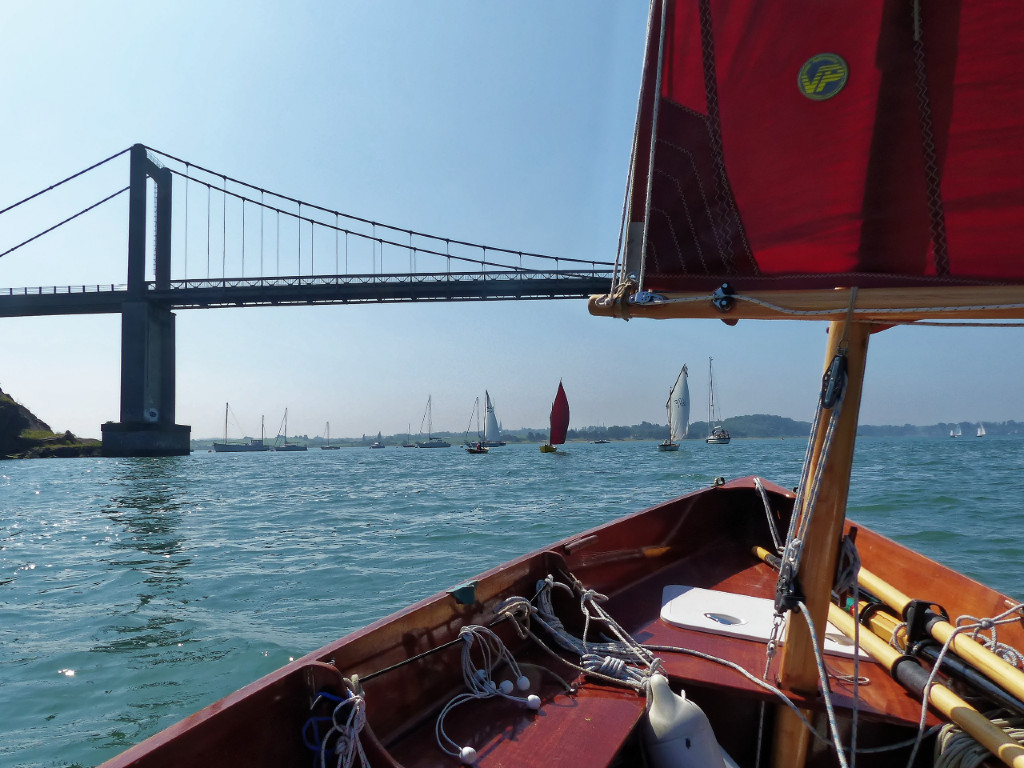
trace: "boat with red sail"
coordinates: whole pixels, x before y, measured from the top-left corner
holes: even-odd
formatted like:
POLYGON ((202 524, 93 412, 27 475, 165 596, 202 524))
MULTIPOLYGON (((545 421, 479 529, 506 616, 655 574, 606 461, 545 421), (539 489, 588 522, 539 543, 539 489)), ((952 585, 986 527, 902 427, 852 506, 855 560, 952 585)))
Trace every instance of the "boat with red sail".
POLYGON ((1017 1, 919 3, 914 0, 845 0, 775 4, 745 0, 653 0, 616 278, 608 294, 589 299, 591 315, 632 319, 806 320, 829 323, 824 372, 800 483, 792 490, 757 476, 723 481, 528 553, 314 651, 132 748, 107 764, 109 768, 182 766, 541 766, 771 766, 949 766, 963 750, 981 750, 986 765, 1024 766, 1020 731, 1024 697, 1022 604, 845 518, 869 336, 894 324, 1020 320, 1024 315, 1024 79, 1024 15, 1017 1))
POLYGON ((549 439, 547 443, 540 446, 540 452, 545 453, 552 453, 557 452, 557 446, 564 444, 566 440, 570 416, 568 401, 561 381, 560 380, 550 414, 550 424, 549 439))

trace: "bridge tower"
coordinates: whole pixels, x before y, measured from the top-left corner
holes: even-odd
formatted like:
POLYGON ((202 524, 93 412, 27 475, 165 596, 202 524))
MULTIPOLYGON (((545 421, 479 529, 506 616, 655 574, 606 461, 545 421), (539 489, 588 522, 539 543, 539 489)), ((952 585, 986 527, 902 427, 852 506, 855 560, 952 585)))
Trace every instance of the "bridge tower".
POLYGON ((127 295, 121 307, 122 325, 121 362, 120 421, 102 424, 102 452, 106 457, 188 455, 190 448, 190 426, 175 424, 175 316, 165 304, 150 298, 146 279, 147 179, 154 179, 156 201, 154 282, 157 290, 168 289, 170 280, 172 176, 170 170, 151 157, 143 145, 135 144, 130 152, 129 221, 127 295))

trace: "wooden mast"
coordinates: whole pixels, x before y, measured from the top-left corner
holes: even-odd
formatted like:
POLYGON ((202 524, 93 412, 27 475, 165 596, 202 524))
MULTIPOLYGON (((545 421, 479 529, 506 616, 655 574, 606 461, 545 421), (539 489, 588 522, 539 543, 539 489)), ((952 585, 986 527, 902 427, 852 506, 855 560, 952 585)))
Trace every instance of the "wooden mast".
MULTIPOLYGON (((845 395, 823 473, 814 513, 804 543, 804 553, 798 576, 817 635, 819 650, 823 644, 840 538, 843 529, 866 361, 870 324, 833 321, 829 327, 829 339, 825 365, 827 370, 843 340, 847 348, 847 381, 845 395)), ((814 696, 818 689, 818 674, 810 635, 802 613, 795 611, 790 615, 788 635, 781 655, 779 679, 783 687, 814 696)), ((776 768, 797 768, 804 765, 807 754, 809 734, 794 712, 786 707, 779 707, 776 722, 772 765, 776 768)), ((805 477, 810 482, 821 459, 828 419, 822 418, 815 435, 810 467, 805 477)), ((806 505, 810 495, 805 487, 800 495, 806 505)), ((811 720, 812 713, 805 713, 811 720)))

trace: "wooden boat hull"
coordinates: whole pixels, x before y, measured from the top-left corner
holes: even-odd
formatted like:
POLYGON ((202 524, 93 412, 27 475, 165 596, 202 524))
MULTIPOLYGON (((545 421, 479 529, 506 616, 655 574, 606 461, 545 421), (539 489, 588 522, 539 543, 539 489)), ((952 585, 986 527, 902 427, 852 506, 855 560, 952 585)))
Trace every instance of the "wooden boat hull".
POLYGON ((540 453, 557 453, 557 446, 545 444, 540 446, 540 453))
MULTIPOLYGON (((777 574, 751 552, 755 546, 771 546, 766 512, 752 477, 689 494, 561 541, 479 575, 471 596, 439 593, 307 655, 171 727, 104 764, 104 768, 243 765, 254 766, 310 766, 315 758, 303 744, 302 730, 320 691, 343 692, 343 677, 359 676, 365 694, 367 725, 362 737, 371 765, 410 768, 459 764, 435 743, 434 726, 441 707, 464 689, 459 661, 461 642, 421 656, 456 639, 464 625, 490 625, 496 607, 513 594, 531 598, 543 578, 571 574, 588 588, 609 596, 605 608, 634 638, 649 645, 681 647, 726 658, 760 677, 765 663, 765 643, 675 626, 661 619, 662 589, 675 584, 772 599, 777 574)), ((538 713, 496 698, 455 709, 445 723, 453 739, 476 748, 482 766, 587 766, 640 764, 639 728, 645 700, 630 690, 579 677, 571 666, 553 658, 505 621, 493 627, 527 672, 542 703, 538 713), (556 678, 572 682, 576 691, 568 694, 556 678)), ((777 700, 732 670, 693 655, 658 651, 668 678, 706 711, 722 747, 742 765, 754 765, 758 716, 764 701, 770 727, 777 700)), ((864 565, 907 593, 942 605, 952 615, 994 616, 1011 605, 1008 598, 862 527, 856 539, 864 565)), ((910 738, 916 729, 921 705, 876 664, 862 660, 859 673, 871 680, 860 688, 860 747, 870 747, 910 738)), ((774 520, 784 531, 793 502, 793 493, 765 482, 774 520)), ((849 685, 833 680, 833 696, 842 728, 848 725, 852 695, 849 685)), ((583 625, 574 598, 555 603, 569 630, 579 636, 583 625)), ((907 749, 871 756, 874 766, 906 765, 907 749)), ((1001 641, 1024 647, 1024 630, 1019 623, 1000 628, 1001 641)), ((807 760, 812 767, 836 764, 827 749, 816 749, 807 760)), ((837 674, 852 673, 852 659, 829 656, 828 665, 837 674)), ((795 701, 820 715, 822 700, 789 692, 795 701)))
POLYGON ((662 443, 658 445, 658 451, 663 452, 671 452, 679 450, 679 445, 675 443, 662 443))

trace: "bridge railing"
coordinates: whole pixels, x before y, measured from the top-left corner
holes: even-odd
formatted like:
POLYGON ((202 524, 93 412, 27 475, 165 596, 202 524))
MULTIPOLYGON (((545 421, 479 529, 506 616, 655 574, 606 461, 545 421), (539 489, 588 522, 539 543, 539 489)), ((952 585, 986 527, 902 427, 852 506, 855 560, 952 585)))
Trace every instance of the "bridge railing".
POLYGON ((98 284, 94 285, 41 286, 27 287, 14 287, 0 288, 0 296, 26 296, 49 295, 64 295, 98 293, 115 293, 127 290, 127 284, 98 284))

